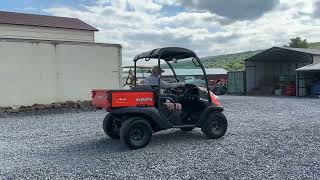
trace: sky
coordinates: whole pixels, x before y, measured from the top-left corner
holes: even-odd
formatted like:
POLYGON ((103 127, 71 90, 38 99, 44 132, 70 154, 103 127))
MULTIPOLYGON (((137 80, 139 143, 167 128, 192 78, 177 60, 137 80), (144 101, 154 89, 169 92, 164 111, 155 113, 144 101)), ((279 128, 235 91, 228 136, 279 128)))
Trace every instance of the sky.
POLYGON ((133 57, 139 53, 161 47, 175 46, 188 48, 195 51, 200 57, 234 53, 246 51, 266 49, 275 46, 282 46, 288 44, 290 38, 298 36, 305 38, 310 42, 320 42, 320 0, 54 0, 0 0, 0 10, 70 17, 76 17, 99 29, 95 36, 96 42, 121 44, 123 48, 123 64, 131 64, 133 57))

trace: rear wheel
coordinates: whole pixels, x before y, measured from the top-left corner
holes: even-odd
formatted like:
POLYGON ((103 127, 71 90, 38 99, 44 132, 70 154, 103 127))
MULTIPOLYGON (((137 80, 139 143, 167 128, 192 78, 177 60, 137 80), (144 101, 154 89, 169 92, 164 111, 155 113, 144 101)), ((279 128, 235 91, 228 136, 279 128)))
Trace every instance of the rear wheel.
POLYGON ((138 117, 133 117, 123 123, 120 129, 120 138, 123 143, 128 147, 133 150, 143 148, 147 146, 151 139, 152 133, 152 129, 150 125, 146 119, 138 117))
POLYGON ((115 139, 120 139, 120 134, 119 132, 121 124, 120 121, 118 124, 115 120, 111 113, 109 113, 105 118, 103 122, 103 129, 107 136, 108 135, 110 138, 115 139))
POLYGON ((209 114, 206 121, 203 124, 201 128, 202 131, 208 138, 213 139, 221 138, 226 132, 228 124, 226 117, 221 113, 217 112, 215 112, 209 114))
POLYGON ((193 127, 183 127, 185 128, 180 128, 181 131, 188 132, 193 130, 195 128, 193 127))

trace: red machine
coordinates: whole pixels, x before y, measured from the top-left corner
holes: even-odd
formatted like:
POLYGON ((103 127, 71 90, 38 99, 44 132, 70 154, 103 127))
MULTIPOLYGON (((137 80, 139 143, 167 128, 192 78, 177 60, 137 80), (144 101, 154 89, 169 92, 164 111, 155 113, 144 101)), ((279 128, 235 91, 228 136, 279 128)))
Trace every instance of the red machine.
POLYGON ((136 72, 136 62, 142 59, 148 62, 152 59, 156 60, 158 64, 157 68, 161 70, 160 65, 160 60, 164 60, 172 70, 176 81, 176 86, 163 87, 166 82, 160 83, 161 79, 161 74, 154 77, 159 77, 158 84, 153 84, 135 85, 129 90, 108 90, 96 89, 92 91, 93 106, 101 109, 105 109, 109 112, 103 122, 103 128, 105 133, 110 137, 114 139, 119 139, 131 149, 137 149, 145 147, 151 139, 152 133, 172 128, 178 128, 184 131, 191 131, 195 128, 199 127, 206 136, 211 139, 221 138, 226 133, 228 122, 224 115, 222 114, 223 108, 216 95, 209 90, 209 83, 207 79, 205 70, 200 60, 194 52, 187 49, 174 47, 157 49, 137 55, 134 59, 136 72), (179 81, 171 63, 191 59, 196 68, 201 68, 203 71, 203 77, 206 81, 206 85, 187 84, 179 81))
POLYGON ((111 108, 126 107, 153 107, 155 103, 154 100, 154 95, 152 91, 144 91, 122 90, 109 90, 111 91, 103 90, 98 90, 97 89, 92 91, 93 107, 110 110, 111 108))
POLYGON ((296 96, 296 88, 294 84, 290 84, 286 87, 285 94, 287 96, 296 96))

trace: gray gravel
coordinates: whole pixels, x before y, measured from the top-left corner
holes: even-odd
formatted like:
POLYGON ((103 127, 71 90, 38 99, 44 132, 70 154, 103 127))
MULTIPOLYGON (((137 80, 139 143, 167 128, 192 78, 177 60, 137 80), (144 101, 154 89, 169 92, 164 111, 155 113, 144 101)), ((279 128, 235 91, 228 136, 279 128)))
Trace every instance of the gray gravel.
POLYGON ((229 121, 229 128, 227 134, 220 140, 208 140, 199 129, 189 133, 181 132, 177 130, 169 130, 154 134, 151 143, 144 149, 129 152, 119 141, 112 140, 105 136, 101 127, 102 121, 106 113, 102 111, 86 111, 66 110, 62 112, 46 113, 34 113, 14 115, 0 118, 0 179, 113 179, 320 179, 320 99, 299 99, 293 98, 221 96, 225 109, 225 114, 229 121))

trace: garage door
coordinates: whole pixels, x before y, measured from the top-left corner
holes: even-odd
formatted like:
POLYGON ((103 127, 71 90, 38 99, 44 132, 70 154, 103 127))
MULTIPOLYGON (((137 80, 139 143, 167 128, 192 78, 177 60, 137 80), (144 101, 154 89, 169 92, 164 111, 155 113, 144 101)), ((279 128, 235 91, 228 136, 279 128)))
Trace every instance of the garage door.
POLYGON ((256 66, 247 66, 246 69, 246 88, 247 92, 249 92, 256 87, 256 66))

